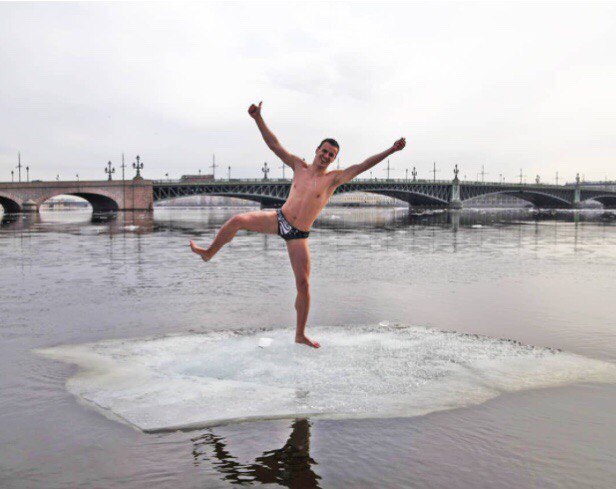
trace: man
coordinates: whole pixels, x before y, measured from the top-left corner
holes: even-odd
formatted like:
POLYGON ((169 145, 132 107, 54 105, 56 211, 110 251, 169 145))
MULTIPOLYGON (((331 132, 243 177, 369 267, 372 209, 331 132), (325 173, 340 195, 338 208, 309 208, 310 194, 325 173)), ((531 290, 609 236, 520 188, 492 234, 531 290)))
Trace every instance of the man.
POLYGON ((278 234, 285 240, 296 282, 297 294, 295 305, 297 320, 295 342, 319 349, 320 344, 304 335, 310 304, 309 282, 310 268, 310 258, 308 242, 309 233, 313 223, 329 200, 336 188, 376 165, 388 156, 403 149, 406 143, 404 138, 399 139, 392 147, 344 170, 326 171, 328 167, 338 156, 339 144, 334 139, 324 139, 316 150, 312 164, 308 164, 300 158, 288 152, 266 125, 261 115, 262 102, 257 106, 252 104, 248 110, 249 115, 254 119, 268 147, 287 165, 294 171, 294 177, 288 198, 280 210, 268 210, 246 213, 234 216, 223 225, 210 245, 207 249, 199 247, 190 241, 191 250, 199 255, 207 262, 227 243, 231 241, 239 230, 245 230, 269 234, 278 234))

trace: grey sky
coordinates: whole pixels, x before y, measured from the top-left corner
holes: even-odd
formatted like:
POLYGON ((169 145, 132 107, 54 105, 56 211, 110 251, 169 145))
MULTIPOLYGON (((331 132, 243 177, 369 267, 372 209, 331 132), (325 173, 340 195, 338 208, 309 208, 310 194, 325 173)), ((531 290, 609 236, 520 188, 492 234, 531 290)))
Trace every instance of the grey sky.
MULTIPOLYGON (((94 3, 0 3, 0 180, 8 181, 19 151, 33 178, 90 179, 104 179, 103 166, 111 159, 118 175, 122 151, 130 164, 138 152, 145 163, 145 178, 177 177, 186 173, 209 172, 213 152, 220 166, 216 174, 226 176, 230 164, 233 177, 258 177, 264 160, 275 168, 269 176, 281 176, 280 163, 264 144, 246 108, 263 99, 263 117, 287 149, 311 162, 317 144, 325 137, 335 137, 340 143, 342 168, 388 148, 399 136, 407 137, 407 150, 392 157, 393 176, 404 177, 404 169, 416 166, 421 177, 429 178, 433 160, 437 162, 438 178, 451 178, 454 162, 461 166, 461 174, 474 179, 484 164, 490 180, 502 173, 512 182, 522 167, 530 182, 538 172, 552 182, 558 169, 561 181, 573 179, 577 170, 589 179, 616 178, 616 5, 532 5, 454 3, 373 5, 362 3, 252 3, 201 4, 94 3)), ((386 176, 383 162, 373 175, 386 176)))

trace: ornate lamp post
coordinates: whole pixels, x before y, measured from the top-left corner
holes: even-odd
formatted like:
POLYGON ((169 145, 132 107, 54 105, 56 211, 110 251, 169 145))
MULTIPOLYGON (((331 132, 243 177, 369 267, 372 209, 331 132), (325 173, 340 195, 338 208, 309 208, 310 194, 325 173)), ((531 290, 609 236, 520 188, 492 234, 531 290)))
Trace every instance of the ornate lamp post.
POLYGON ((78 183, 79 181, 79 175, 77 172, 76 177, 78 183))
POLYGON ((412 174, 413 179, 411 180, 414 182, 416 181, 417 173, 416 169, 417 168, 413 167, 412 174))
POLYGON ((112 179, 112 174, 116 173, 115 172, 115 168, 112 168, 112 164, 110 160, 108 163, 108 165, 104 170, 107 175, 108 173, 108 181, 111 181, 112 179))
POLYGON ((231 178, 231 167, 229 164, 228 169, 228 179, 230 182, 231 178))
POLYGON ((144 166, 143 163, 140 162, 140 157, 138 154, 136 157, 136 161, 135 163, 134 161, 132 165, 135 170, 136 168, 136 174, 135 178, 141 178, 140 171, 141 170, 142 170, 144 166))
POLYGON ((14 170, 11 170, 11 180, 13 184, 14 181, 14 170))
POLYGON ((264 166, 262 167, 262 171, 264 175, 263 181, 264 180, 268 180, 268 174, 270 170, 268 167, 267 162, 264 162, 264 166))
POLYGON ((27 178, 27 182, 29 182, 29 166, 26 166, 27 178))
POLYGON ((59 181, 59 174, 57 174, 56 179, 56 181, 59 181))

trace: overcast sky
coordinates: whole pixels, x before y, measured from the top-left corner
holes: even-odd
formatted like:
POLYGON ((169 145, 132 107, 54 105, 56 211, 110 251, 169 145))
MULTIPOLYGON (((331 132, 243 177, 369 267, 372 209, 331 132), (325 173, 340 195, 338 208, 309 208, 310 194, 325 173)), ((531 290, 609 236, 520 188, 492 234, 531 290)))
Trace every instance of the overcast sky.
MULTIPOLYGON (((539 173, 544 181, 572 180, 578 170, 588 180, 616 177, 616 6, 559 4, 533 5, 461 3, 371 5, 366 3, 237 3, 204 4, 92 3, 0 4, 0 181, 8 181, 20 150, 23 164, 30 166, 30 179, 75 179, 104 179, 103 167, 111 159, 119 176, 122 151, 128 165, 140 153, 146 178, 178 177, 183 174, 211 171, 212 154, 216 153, 217 175, 226 177, 229 164, 232 177, 260 177, 264 160, 273 167, 270 177, 281 176, 280 162, 267 148, 246 108, 263 99, 263 118, 287 149, 311 162, 319 141, 334 136, 341 144, 340 163, 343 168, 387 148, 400 136, 407 137, 407 149, 391 157, 392 176, 404 177, 404 170, 416 166, 420 177, 429 178, 435 160, 439 178, 451 178, 454 163, 469 180, 485 165, 486 179, 497 180, 502 173, 508 181, 516 181, 521 167, 529 182, 539 173)), ((385 162, 373 174, 385 177, 385 162)))

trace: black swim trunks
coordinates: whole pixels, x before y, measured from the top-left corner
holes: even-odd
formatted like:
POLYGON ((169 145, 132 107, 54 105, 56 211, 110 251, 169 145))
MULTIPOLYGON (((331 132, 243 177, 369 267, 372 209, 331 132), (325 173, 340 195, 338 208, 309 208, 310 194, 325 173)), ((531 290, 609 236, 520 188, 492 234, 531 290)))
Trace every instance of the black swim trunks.
POLYGON ((296 239, 305 239, 309 237, 309 232, 300 230, 291 225, 286 219, 281 210, 282 209, 277 209, 278 235, 282 237, 286 241, 296 239))

